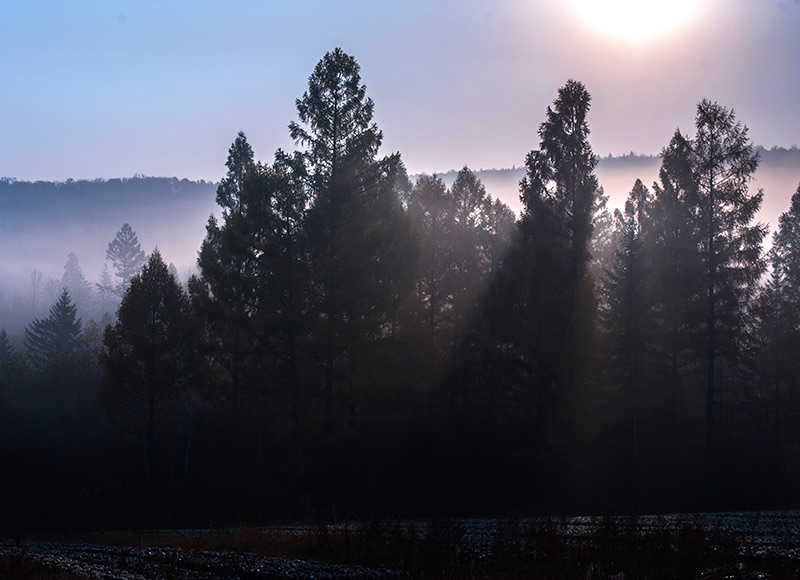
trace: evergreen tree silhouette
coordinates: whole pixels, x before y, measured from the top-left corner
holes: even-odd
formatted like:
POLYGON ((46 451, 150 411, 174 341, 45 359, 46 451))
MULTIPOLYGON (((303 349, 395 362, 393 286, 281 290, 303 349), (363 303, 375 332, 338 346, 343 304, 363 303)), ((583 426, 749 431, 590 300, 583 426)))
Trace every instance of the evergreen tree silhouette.
POLYGON ((73 354, 77 346, 81 332, 81 321, 77 316, 77 308, 72 302, 69 293, 65 287, 61 293, 58 300, 52 307, 47 318, 33 320, 26 330, 25 339, 27 354, 32 366, 36 368, 43 369, 56 363, 61 357, 73 354))
POLYGON ((121 298, 125 294, 133 276, 139 272, 146 261, 145 253, 142 249, 137 236, 129 224, 125 222, 109 245, 106 252, 107 259, 111 261, 115 269, 115 273, 119 280, 112 291, 121 298))

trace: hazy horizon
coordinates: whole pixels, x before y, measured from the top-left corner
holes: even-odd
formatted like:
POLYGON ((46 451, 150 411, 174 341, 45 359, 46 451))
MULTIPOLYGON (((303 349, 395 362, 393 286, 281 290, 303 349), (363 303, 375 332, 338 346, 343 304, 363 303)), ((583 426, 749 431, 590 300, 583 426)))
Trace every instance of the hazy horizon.
MULTIPOLYGON (((206 181, 208 194, 201 199, 183 198, 192 202, 179 208, 166 210, 133 203, 130 198, 123 207, 115 207, 112 199, 105 209, 95 206, 86 220, 64 219, 62 215, 47 226, 60 241, 58 251, 54 253, 51 238, 42 237, 40 225, 5 237, 4 248, 16 258, 3 267, 4 281, 0 286, 3 300, 13 299, 14 294, 27 295, 30 271, 37 269, 50 278, 61 277, 69 252, 76 252, 86 278, 94 285, 104 262, 106 247, 122 224, 128 222, 137 234, 143 249, 148 253, 158 246, 166 263, 174 263, 183 282, 194 272, 197 254, 204 236, 207 218, 212 212, 219 217, 219 209, 214 200, 217 181, 206 181)), ((660 166, 660 157, 633 156, 628 155, 601 159, 597 171, 599 182, 609 196, 609 209, 621 208, 635 180, 640 179, 650 189, 660 166)), ((800 182, 800 164, 778 164, 770 162, 758 169, 751 187, 752 192, 762 187, 765 191, 764 204, 756 219, 770 225, 770 233, 776 229, 779 215, 789 209, 789 200, 800 182)), ((524 170, 522 164, 515 167, 489 169, 471 168, 482 180, 489 194, 501 200, 518 213, 520 209, 518 182, 524 170)), ((449 185, 455 177, 458 167, 436 173, 449 185)), ((96 181, 131 180, 148 177, 135 175, 131 177, 97 178, 90 180, 75 180, 90 182, 96 181)), ((764 240, 768 247, 771 242, 771 235, 764 240)))

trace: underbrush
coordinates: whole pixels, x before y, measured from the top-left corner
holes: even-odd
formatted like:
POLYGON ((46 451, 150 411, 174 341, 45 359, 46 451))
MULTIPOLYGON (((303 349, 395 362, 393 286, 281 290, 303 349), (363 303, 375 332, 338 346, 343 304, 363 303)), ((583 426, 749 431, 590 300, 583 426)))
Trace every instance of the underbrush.
POLYGON ((585 521, 580 527, 565 519, 500 519, 488 524, 480 540, 470 537, 460 520, 433 520, 422 523, 368 521, 355 524, 320 525, 294 529, 241 528, 190 533, 116 534, 84 539, 95 543, 202 550, 250 552, 262 556, 364 566, 406 571, 410 578, 434 578, 460 580, 497 579, 595 579, 702 580, 768 578, 772 580, 800 579, 798 562, 787 558, 743 557, 736 536, 732 531, 708 525, 700 519, 690 523, 676 524, 665 520, 645 525, 638 518, 606 516, 585 521))

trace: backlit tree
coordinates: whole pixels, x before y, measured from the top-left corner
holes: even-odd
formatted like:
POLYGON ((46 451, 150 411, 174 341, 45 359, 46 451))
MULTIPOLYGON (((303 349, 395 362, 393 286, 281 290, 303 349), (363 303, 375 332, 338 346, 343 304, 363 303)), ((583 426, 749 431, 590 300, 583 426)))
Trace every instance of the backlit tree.
POLYGON ((115 273, 119 281, 112 290, 121 298, 125 293, 133 276, 139 272, 146 261, 145 253, 142 249, 137 236, 129 224, 125 222, 114 238, 109 244, 106 253, 107 259, 111 261, 115 269, 115 273))
POLYGON ((142 445, 145 476, 148 481, 153 476, 157 457, 162 448, 157 448, 157 432, 161 422, 166 420, 165 411, 169 403, 175 403, 189 385, 193 361, 193 325, 187 297, 164 263, 159 252, 155 250, 140 273, 133 276, 117 313, 117 322, 105 330, 100 358, 104 373, 102 385, 103 400, 122 426, 138 434, 142 445))

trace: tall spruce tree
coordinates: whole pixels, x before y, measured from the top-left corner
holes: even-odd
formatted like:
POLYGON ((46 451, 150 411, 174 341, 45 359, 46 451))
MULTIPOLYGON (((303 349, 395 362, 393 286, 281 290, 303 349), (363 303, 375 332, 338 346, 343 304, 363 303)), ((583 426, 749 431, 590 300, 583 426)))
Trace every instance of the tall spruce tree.
POLYGON ((292 138, 305 148, 302 153, 306 166, 310 203, 306 218, 315 318, 314 330, 322 374, 325 430, 329 435, 335 431, 334 416, 338 407, 351 414, 357 405, 353 397, 359 390, 358 384, 360 348, 381 335, 399 300, 410 288, 416 250, 409 222, 402 210, 395 188, 399 154, 379 159, 377 155, 383 136, 373 120, 374 105, 361 82, 360 68, 355 59, 338 48, 322 57, 309 79, 308 89, 296 103, 299 121, 289 124, 292 138), (337 385, 347 385, 347 389, 339 390, 340 400, 336 401, 337 385))
POLYGON ((256 170, 253 151, 244 133, 240 131, 230 148, 226 164, 227 172, 217 189, 217 202, 222 210, 222 225, 212 214, 206 227, 206 234, 198 258, 200 277, 192 279, 189 286, 194 306, 207 328, 205 348, 213 364, 216 393, 228 408, 228 419, 235 425, 239 424, 241 403, 253 389, 257 358, 252 318, 255 312, 259 279, 255 243, 258 226, 252 216, 257 201, 245 191, 256 170))
POLYGON ((513 332, 509 338, 515 343, 526 381, 535 394, 536 421, 543 430, 549 412, 559 407, 553 403, 558 400, 565 404, 569 422, 573 422, 576 390, 585 378, 594 328, 595 305, 592 281, 589 272, 589 243, 592 230, 592 220, 599 189, 594 170, 597 160, 588 141, 589 129, 587 117, 592 99, 582 83, 570 80, 560 89, 552 107, 548 107, 545 120, 539 127, 540 148, 529 153, 526 159, 526 174, 520 184, 523 208, 517 241, 512 249, 510 277, 512 297, 509 303, 514 312, 508 314, 513 332))
POLYGON ((747 135, 747 128, 737 122, 733 111, 705 99, 699 103, 695 120, 696 135, 692 142, 693 167, 698 187, 700 224, 703 229, 702 251, 707 277, 707 310, 706 335, 707 357, 706 418, 706 459, 710 462, 713 456, 713 436, 715 401, 718 385, 717 365, 722 359, 735 368, 741 351, 747 304, 753 296, 766 265, 762 252, 762 243, 767 228, 759 223, 752 223, 763 199, 762 190, 750 195, 748 186, 759 163, 759 157, 747 135))
POLYGON ((697 352, 702 351, 702 328, 705 320, 703 299, 704 289, 703 263, 698 248, 702 241, 702 231, 699 208, 699 191, 692 163, 693 156, 691 141, 677 130, 661 154, 662 160, 658 182, 654 184, 654 199, 646 234, 648 248, 652 258, 652 296, 656 317, 660 322, 654 333, 654 349, 660 355, 654 362, 663 387, 662 398, 666 401, 672 401, 673 410, 677 409, 680 399, 687 389, 687 382, 698 369, 697 352))

